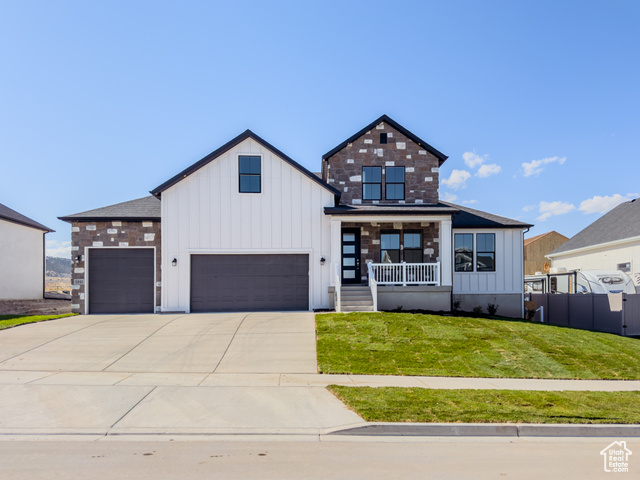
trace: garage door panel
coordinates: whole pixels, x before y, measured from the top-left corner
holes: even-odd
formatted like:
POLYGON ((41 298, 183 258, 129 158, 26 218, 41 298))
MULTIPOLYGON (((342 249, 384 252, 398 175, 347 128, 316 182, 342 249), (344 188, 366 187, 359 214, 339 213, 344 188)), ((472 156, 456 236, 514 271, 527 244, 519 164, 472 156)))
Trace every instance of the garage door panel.
POLYGON ((90 313, 153 313, 155 309, 154 274, 154 249, 89 249, 89 272, 88 300, 90 313))
POLYGON ((276 254, 272 255, 193 255, 191 261, 191 312, 230 311, 307 310, 309 282, 308 270, 309 258, 307 254, 276 254))

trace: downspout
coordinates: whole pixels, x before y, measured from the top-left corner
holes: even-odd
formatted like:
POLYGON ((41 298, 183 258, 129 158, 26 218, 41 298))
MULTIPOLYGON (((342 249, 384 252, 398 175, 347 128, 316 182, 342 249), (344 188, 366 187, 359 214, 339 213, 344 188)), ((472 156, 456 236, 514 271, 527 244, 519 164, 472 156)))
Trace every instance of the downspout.
POLYGON ((525 318, 524 299, 524 280, 525 272, 524 249, 524 236, 529 232, 531 227, 528 227, 527 229, 522 232, 522 247, 521 254, 522 268, 523 278, 521 283, 522 287, 522 291, 521 312, 521 318, 523 319, 525 318))
POLYGON ((43 271, 42 292, 42 298, 46 300, 46 241, 45 237, 48 232, 44 231, 43 234, 43 271))

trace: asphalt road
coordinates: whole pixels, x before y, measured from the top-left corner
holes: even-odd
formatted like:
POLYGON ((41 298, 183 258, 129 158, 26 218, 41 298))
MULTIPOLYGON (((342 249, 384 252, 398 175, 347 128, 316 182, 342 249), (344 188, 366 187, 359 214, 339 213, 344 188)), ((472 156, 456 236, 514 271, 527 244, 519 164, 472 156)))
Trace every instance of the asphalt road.
MULTIPOLYGON (((223 441, 204 439, 198 441, 176 438, 157 441, 133 441, 126 439, 105 439, 97 441, 0 441, 0 476, 3 480, 28 479, 161 479, 279 479, 442 479, 563 479, 638 478, 640 471, 640 458, 629 457, 630 473, 605 473, 603 456, 599 452, 616 439, 604 438, 540 438, 532 439, 468 438, 378 439, 309 438, 295 441, 272 438, 262 439, 239 436, 223 441)), ((627 439, 627 447, 640 456, 640 439, 627 439)))

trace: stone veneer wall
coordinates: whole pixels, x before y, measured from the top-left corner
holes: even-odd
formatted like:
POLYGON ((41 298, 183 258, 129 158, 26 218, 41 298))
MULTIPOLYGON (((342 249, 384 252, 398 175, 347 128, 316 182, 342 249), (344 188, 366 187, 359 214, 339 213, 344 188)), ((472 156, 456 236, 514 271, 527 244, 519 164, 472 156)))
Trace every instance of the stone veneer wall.
POLYGON ((366 262, 380 263, 380 247, 381 231, 386 230, 396 230, 400 231, 401 237, 401 252, 403 249, 402 234, 403 230, 421 231, 423 244, 423 263, 436 263, 440 261, 439 254, 439 224, 434 222, 408 223, 395 223, 391 222, 387 223, 369 222, 366 223, 342 222, 342 228, 360 228, 361 242, 361 281, 367 280, 366 262))
POLYGON ((156 307, 160 307, 161 297, 161 223, 157 221, 104 221, 102 222, 73 222, 72 227, 72 312, 77 313, 85 313, 85 247, 117 247, 121 248, 134 247, 156 247, 156 307))
POLYGON ((373 129, 367 132, 335 154, 322 162, 322 178, 330 184, 342 192, 341 204, 436 204, 439 200, 439 159, 386 123, 381 123, 373 129), (405 166, 405 200, 385 200, 385 166, 405 166), (362 200, 362 166, 382 166, 382 191, 381 200, 362 200), (388 133, 388 144, 380 144, 380 133, 388 133))

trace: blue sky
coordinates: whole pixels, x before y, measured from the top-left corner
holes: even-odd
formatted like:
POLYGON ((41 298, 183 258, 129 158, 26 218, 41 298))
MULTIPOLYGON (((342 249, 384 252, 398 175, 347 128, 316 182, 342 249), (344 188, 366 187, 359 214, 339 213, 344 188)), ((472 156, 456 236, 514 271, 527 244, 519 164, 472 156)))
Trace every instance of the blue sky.
POLYGON ((72 1, 0 1, 0 202, 56 230, 48 236, 49 254, 65 255, 71 228, 56 217, 145 196, 150 190, 248 128, 314 172, 320 170, 321 156, 384 112, 450 157, 441 170, 441 198, 535 224, 528 237, 552 230, 572 236, 622 200, 639 196, 640 82, 640 2, 628 1, 327 1, 148 1, 78 2, 72 1))

